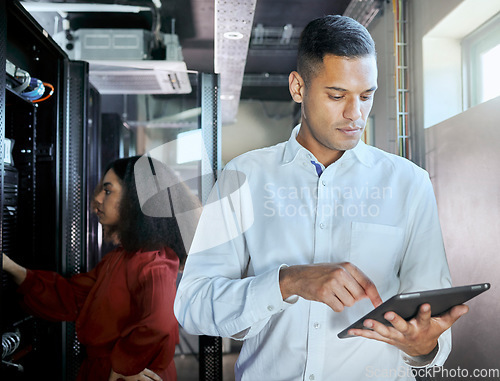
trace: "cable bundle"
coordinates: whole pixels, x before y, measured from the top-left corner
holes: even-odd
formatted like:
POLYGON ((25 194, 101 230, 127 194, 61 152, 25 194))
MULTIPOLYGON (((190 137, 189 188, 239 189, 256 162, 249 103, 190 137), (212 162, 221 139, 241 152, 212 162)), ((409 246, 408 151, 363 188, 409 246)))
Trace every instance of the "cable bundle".
POLYGON ((40 80, 36 78, 32 78, 28 72, 18 67, 6 59, 6 73, 11 77, 19 84, 12 88, 13 91, 23 98, 33 103, 41 102, 49 98, 54 93, 54 86, 49 83, 40 80), (49 93, 44 96, 46 92, 46 88, 50 89, 49 93))
POLYGON ((19 346, 21 339, 20 334, 17 330, 17 332, 9 332, 2 334, 2 359, 3 359, 8 356, 9 356, 15 352, 19 346))
POLYGON ((20 93, 20 96, 27 100, 31 101, 33 103, 41 102, 47 99, 52 95, 54 91, 54 87, 50 84, 46 82, 42 82, 42 81, 36 78, 31 78, 30 83, 28 89, 33 89, 20 93), (50 88, 50 92, 45 96, 44 95, 46 91, 46 87, 50 88))

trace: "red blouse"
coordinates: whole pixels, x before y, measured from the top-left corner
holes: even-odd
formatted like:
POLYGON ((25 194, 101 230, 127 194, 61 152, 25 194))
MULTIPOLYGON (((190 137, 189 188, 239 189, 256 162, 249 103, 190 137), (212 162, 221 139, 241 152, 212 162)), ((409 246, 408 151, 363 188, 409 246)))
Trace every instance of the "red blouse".
POLYGON ((17 290, 23 295, 24 304, 36 315, 49 320, 62 321, 75 321, 77 335, 79 340, 86 348, 88 357, 84 361, 79 372, 77 381, 108 381, 111 368, 117 373, 127 375, 137 374, 145 368, 151 369, 165 380, 177 380, 174 359, 175 346, 178 342, 178 326, 173 310, 179 261, 174 251, 168 248, 156 251, 127 254, 123 248, 117 248, 106 255, 93 270, 87 273, 79 274, 67 279, 53 272, 28 270, 26 279, 17 290))

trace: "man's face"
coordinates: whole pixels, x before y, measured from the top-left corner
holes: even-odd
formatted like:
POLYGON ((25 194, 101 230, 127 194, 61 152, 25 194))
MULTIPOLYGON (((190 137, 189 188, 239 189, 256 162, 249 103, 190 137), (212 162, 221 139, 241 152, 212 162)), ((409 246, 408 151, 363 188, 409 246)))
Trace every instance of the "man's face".
POLYGON ((308 149, 326 166, 340 158, 345 150, 354 149, 361 137, 370 111, 373 103, 373 96, 377 86, 377 73, 376 58, 372 55, 365 56, 358 58, 348 58, 331 55, 326 55, 323 60, 323 65, 311 77, 306 85, 298 73, 294 72, 290 75, 290 89, 293 99, 297 102, 302 104, 302 124, 297 139, 301 145, 308 149))

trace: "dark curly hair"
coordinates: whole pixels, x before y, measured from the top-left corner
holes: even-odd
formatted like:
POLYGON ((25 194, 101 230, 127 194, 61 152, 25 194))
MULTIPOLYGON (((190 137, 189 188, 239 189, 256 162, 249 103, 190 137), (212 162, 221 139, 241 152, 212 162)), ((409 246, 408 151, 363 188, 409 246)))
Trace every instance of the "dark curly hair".
MULTIPOLYGON (((106 235, 109 237, 114 235, 127 252, 134 253, 140 250, 155 250, 165 247, 169 247, 175 251, 182 265, 187 254, 180 230, 178 222, 175 216, 175 208, 179 211, 178 207, 174 208, 172 204, 172 194, 182 194, 181 198, 184 203, 180 211, 194 210, 199 206, 198 199, 191 192, 175 175, 172 170, 159 161, 147 156, 134 156, 113 161, 106 167, 105 174, 112 169, 121 181, 122 189, 122 196, 119 207, 120 220, 118 224, 107 229, 106 235), (153 204, 156 211, 161 210, 157 216, 146 211, 147 207, 140 199, 141 194, 138 190, 138 186, 144 188, 144 179, 154 177, 169 180, 168 187, 164 186, 163 192, 153 193, 153 204), (140 165, 145 159, 149 166, 140 165)), ((175 200, 178 204, 179 196, 175 200)))
POLYGON ((322 64, 325 55, 328 54, 350 58, 358 58, 368 55, 372 55, 376 56, 375 44, 371 36, 365 27, 353 19, 345 16, 335 15, 329 15, 313 20, 303 29, 300 37, 298 51, 297 70, 307 84, 308 80, 315 74, 318 66, 322 64))

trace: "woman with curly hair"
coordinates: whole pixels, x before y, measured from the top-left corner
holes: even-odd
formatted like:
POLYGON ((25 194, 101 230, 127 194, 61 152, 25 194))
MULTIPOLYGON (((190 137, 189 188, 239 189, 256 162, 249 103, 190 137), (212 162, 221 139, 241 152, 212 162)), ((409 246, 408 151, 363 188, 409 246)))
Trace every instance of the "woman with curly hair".
POLYGON ((174 359, 175 346, 178 342, 178 324, 173 313, 173 302, 175 297, 177 273, 185 258, 186 254, 174 212, 152 217, 150 213, 143 213, 145 203, 137 189, 153 174, 160 179, 168 179, 170 187, 163 187, 167 192, 159 192, 153 202, 158 210, 173 210, 171 188, 175 194, 174 200, 181 209, 190 210, 197 208, 197 200, 182 183, 176 182, 175 176, 168 168, 158 161, 145 156, 119 159, 109 165, 95 195, 93 206, 101 224, 106 238, 118 245, 103 258, 93 270, 67 279, 54 272, 25 269, 3 254, 3 269, 10 274, 19 286, 18 292, 23 295, 23 304, 37 316, 54 321, 75 321, 78 340, 86 347, 87 356, 83 362, 78 375, 77 381, 110 381, 177 380, 174 359))

